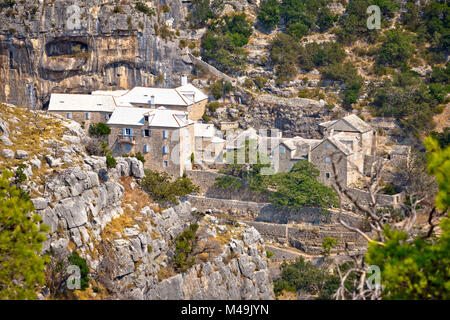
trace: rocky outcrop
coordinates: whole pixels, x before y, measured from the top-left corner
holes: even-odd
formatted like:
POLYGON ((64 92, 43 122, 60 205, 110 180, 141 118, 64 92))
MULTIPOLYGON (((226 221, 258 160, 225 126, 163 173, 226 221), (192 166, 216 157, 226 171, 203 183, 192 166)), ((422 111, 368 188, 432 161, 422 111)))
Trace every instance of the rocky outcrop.
POLYGON ((148 86, 154 83, 154 78, 161 74, 166 76, 165 84, 177 85, 179 80, 177 74, 191 71, 192 65, 186 51, 181 50, 178 45, 179 39, 175 30, 183 24, 187 13, 180 0, 169 0, 164 2, 169 8, 169 12, 163 12, 163 6, 157 2, 147 2, 155 14, 146 14, 136 9, 135 3, 131 1, 127 4, 101 0, 85 1, 75 0, 67 1, 58 0, 54 1, 18 1, 11 7, 5 7, 0 13, 0 70, 0 82, 6 84, 0 88, 0 101, 37 108, 44 106, 48 103, 50 92, 60 92, 87 93, 99 89, 127 89, 137 86, 148 86))
MULTIPOLYGON (((14 172, 21 168, 27 179, 19 184, 21 188, 30 192, 32 204, 49 229, 42 253, 48 253, 56 264, 75 251, 86 260, 90 270, 89 278, 108 293, 101 296, 102 299, 265 299, 273 297, 267 274, 267 261, 262 238, 256 230, 244 224, 236 225, 197 213, 186 198, 174 207, 163 208, 153 202, 139 186, 139 180, 145 176, 142 162, 132 157, 116 157, 117 165, 108 169, 105 157, 91 156, 86 153, 83 142, 88 139, 79 125, 72 121, 61 120, 45 113, 3 105, 0 111, 1 136, 9 139, 14 143, 10 147, 12 158, 0 153, 1 172, 6 168, 14 172), (193 266, 182 272, 176 267, 174 257, 176 253, 175 239, 192 223, 198 223, 199 227, 192 250, 193 266), (35 114, 42 128, 34 128, 24 134, 24 126, 31 126, 23 120, 29 119, 35 114), (31 139, 35 147, 26 151, 17 146, 27 146, 31 139), (31 136, 33 132, 40 133, 39 137, 31 136), (20 121, 15 124, 12 114, 20 121)), ((39 298, 52 298, 50 289, 43 288, 39 298)), ((97 298, 91 287, 91 298, 97 298)), ((0 149, 7 149, 0 145, 0 149)))

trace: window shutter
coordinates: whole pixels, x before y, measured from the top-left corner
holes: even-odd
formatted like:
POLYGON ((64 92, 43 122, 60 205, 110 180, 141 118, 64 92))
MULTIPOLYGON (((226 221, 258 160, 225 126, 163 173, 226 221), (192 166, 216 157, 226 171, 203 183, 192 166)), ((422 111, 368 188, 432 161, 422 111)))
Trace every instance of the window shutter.
POLYGON ((145 130, 141 130, 141 133, 144 138, 145 135, 145 130))
POLYGON ((130 136, 133 136, 133 130, 134 129, 130 128, 130 136))
POLYGON ((126 136, 126 128, 121 129, 123 130, 122 135, 125 136, 126 136))
POLYGON ((149 152, 149 146, 150 145, 146 144, 144 146, 144 152, 147 153, 149 152))

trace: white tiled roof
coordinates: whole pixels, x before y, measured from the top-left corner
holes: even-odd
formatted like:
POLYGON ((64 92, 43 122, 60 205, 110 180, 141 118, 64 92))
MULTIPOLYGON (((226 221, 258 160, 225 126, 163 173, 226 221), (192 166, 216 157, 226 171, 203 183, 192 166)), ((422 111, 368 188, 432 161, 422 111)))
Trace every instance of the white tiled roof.
POLYGON ((193 123, 193 121, 187 119, 187 113, 183 111, 178 111, 163 109, 133 108, 135 107, 117 107, 106 124, 115 125, 124 125, 122 126, 130 125, 139 126, 144 124, 144 116, 149 116, 149 122, 148 127, 156 127, 179 128, 187 125, 193 123))
POLYGON ((156 101, 152 102, 156 105, 169 106, 187 106, 200 101, 204 100, 208 98, 203 92, 191 84, 188 84, 183 86, 175 88, 162 88, 140 87, 136 87, 119 96, 115 96, 115 101, 118 106, 130 106, 133 104, 150 104, 152 95, 156 101))
MULTIPOLYGON (((362 133, 372 130, 374 129, 368 124, 357 116, 353 114, 351 114, 341 119, 328 121, 326 122, 320 123, 319 125, 326 128, 335 128, 339 131, 339 125, 343 125, 347 127, 348 129, 348 125, 353 129, 349 131, 354 131, 362 133), (347 126, 345 124, 346 122, 347 126)), ((348 131, 350 130, 346 130, 344 131, 348 131)))
POLYGON ((196 103, 206 99, 209 97, 200 90, 191 84, 189 83, 185 85, 175 88, 175 90, 176 90, 187 99, 196 103), (194 93, 195 101, 191 100, 192 94, 193 93, 194 93))
POLYGON ((194 126, 194 133, 195 137, 199 137, 210 138, 214 137, 216 131, 214 125, 212 124, 199 123, 195 123, 194 126))
POLYGON ((129 90, 116 90, 112 91, 102 90, 97 90, 92 92, 91 91, 91 95, 103 95, 116 97, 119 96, 126 94, 129 90))
POLYGON ((55 93, 51 95, 48 111, 73 111, 94 112, 98 111, 105 112, 113 112, 116 106, 116 105, 112 96, 95 95, 83 94, 57 94, 55 93))

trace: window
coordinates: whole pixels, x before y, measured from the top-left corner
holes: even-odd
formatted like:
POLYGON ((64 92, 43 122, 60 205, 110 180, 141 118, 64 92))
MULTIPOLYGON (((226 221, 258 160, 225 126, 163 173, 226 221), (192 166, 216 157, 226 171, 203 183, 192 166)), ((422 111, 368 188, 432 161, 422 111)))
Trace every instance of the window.
POLYGON ((67 119, 71 119, 71 113, 67 113, 66 116, 67 119))
POLYGON ((85 113, 85 118, 86 120, 90 120, 90 113, 88 112, 85 113))
POLYGON ((146 144, 144 146, 144 153, 148 153, 149 151, 149 146, 150 145, 146 144))
POLYGON ((148 116, 144 116, 144 121, 147 122, 149 121, 149 117, 148 116))
POLYGON ((163 146, 163 154, 168 154, 168 146, 163 146))
POLYGON ((168 131, 167 130, 163 130, 163 137, 164 139, 168 138, 168 131))
POLYGON ((325 176, 328 180, 330 177, 330 173, 326 173, 325 176))
POLYGON ((106 115, 105 113, 105 120, 109 120, 110 116, 111 115, 107 113, 106 115))
POLYGON ((151 135, 151 133, 149 129, 144 129, 146 130, 142 130, 142 136, 146 137, 150 137, 151 135))
POLYGON ((186 152, 190 152, 190 144, 187 144, 186 147, 186 152))
POLYGON ((167 167, 168 165, 168 161, 164 161, 164 167, 167 167))
POLYGON ((280 154, 284 154, 285 152, 285 148, 284 147, 280 147, 280 154))
POLYGON ((129 137, 133 136, 133 132, 131 128, 123 128, 123 136, 131 136, 129 137))
POLYGON ((326 149, 329 150, 330 148, 330 144, 326 144, 326 149))
POLYGON ((326 163, 330 163, 330 158, 326 157, 325 160, 326 163))

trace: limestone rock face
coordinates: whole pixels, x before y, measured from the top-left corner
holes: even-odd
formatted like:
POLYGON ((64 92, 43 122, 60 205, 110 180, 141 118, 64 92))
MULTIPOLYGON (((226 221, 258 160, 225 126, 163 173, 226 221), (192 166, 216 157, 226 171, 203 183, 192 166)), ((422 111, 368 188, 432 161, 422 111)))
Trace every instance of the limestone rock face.
POLYGON ((167 75, 166 84, 179 85, 179 74, 191 71, 192 67, 189 57, 179 48, 177 36, 162 38, 155 30, 155 25, 161 28, 163 24, 169 25, 168 29, 175 33, 174 28, 184 29, 183 25, 188 11, 183 5, 181 0, 170 0, 163 2, 169 6, 169 12, 164 13, 160 4, 156 2, 147 2, 157 14, 149 16, 137 10, 133 1, 122 3, 116 8, 114 2, 99 0, 82 1, 78 0, 56 0, 40 5, 31 1, 16 2, 14 6, 0 11, 0 67, 6 71, 0 74, 0 82, 5 85, 0 88, 0 101, 37 108, 46 107, 51 92, 87 93, 100 89, 129 89, 135 86, 151 86, 158 74, 167 75))

